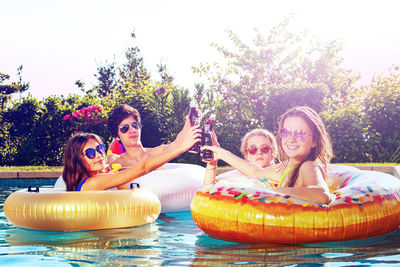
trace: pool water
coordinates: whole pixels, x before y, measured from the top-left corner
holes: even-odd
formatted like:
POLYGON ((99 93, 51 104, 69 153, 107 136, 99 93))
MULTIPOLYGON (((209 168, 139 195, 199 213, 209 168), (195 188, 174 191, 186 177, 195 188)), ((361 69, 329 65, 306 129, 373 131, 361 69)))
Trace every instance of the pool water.
POLYGON ((190 212, 184 212, 161 214, 155 223, 138 227, 130 228, 72 232, 55 232, 28 230, 17 228, 7 221, 2 208, 6 197, 12 192, 21 188, 2 186, 0 190, 0 266, 84 266, 88 265, 105 266, 115 265, 124 266, 146 265, 151 266, 216 266, 237 265, 260 266, 266 265, 275 266, 400 266, 400 230, 378 237, 355 241, 324 243, 301 245, 262 244, 240 244, 218 240, 207 236, 194 224, 190 212))

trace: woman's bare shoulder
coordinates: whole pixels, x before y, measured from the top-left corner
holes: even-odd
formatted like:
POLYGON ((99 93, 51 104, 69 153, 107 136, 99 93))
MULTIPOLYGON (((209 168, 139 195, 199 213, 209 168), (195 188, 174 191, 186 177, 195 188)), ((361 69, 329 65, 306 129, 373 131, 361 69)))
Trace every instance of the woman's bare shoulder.
POLYGON ((303 162, 300 168, 301 169, 305 170, 320 169, 322 167, 320 163, 316 161, 310 161, 312 160, 303 162))
POLYGON ((305 161, 301 166, 299 171, 299 175, 305 184, 317 184, 322 181, 324 180, 323 177, 322 165, 319 162, 315 161, 305 161))

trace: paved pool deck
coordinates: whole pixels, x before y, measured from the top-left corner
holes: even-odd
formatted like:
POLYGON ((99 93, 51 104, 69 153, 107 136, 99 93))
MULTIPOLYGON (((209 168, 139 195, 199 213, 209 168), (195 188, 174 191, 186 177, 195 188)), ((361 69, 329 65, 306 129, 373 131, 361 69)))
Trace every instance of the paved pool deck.
MULTIPOLYGON (((31 179, 44 178, 58 178, 63 173, 60 171, 16 171, 14 172, 0 172, 0 179, 8 179, 12 178, 21 179, 26 179, 33 178, 31 179)), ((381 166, 372 166, 365 165, 361 166, 354 166, 363 170, 367 170, 378 171, 392 174, 400 179, 400 166, 387 166, 389 165, 381 166)), ((232 170, 232 168, 217 168, 217 175, 218 175, 227 171, 232 170)))
POLYGON ((11 172, 0 172, 0 179, 3 178, 10 178, 25 179, 30 178, 34 179, 39 178, 57 178, 63 173, 60 171, 15 171, 11 172))

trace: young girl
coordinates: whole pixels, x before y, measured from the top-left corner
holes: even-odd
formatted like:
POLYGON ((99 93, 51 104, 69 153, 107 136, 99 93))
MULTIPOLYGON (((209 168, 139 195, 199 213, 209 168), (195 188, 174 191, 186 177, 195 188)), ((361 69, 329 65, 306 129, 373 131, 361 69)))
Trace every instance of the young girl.
POLYGON ((249 162, 238 157, 228 151, 216 146, 205 146, 201 149, 211 149, 214 153, 214 157, 223 160, 246 175, 252 177, 269 178, 281 186, 272 190, 306 200, 322 204, 329 204, 334 198, 330 193, 327 185, 325 181, 327 177, 327 167, 333 155, 330 138, 320 117, 313 109, 303 106, 299 106, 289 110, 278 119, 278 128, 279 134, 277 139, 279 156, 281 163, 265 168, 249 162))
POLYGON ((71 137, 67 143, 64 154, 64 164, 63 177, 68 191, 103 190, 115 187, 125 188, 125 184, 159 167, 184 152, 201 139, 201 130, 197 126, 190 127, 190 123, 187 117, 184 127, 177 137, 175 144, 171 146, 166 150, 158 154, 152 156, 140 162, 135 166, 116 173, 107 173, 105 147, 100 137, 94 134, 88 133, 79 133, 71 137))
MULTIPOLYGON (((274 160, 277 155, 277 143, 274 135, 270 132, 264 129, 254 129, 249 132, 242 138, 240 150, 245 160, 258 165, 262 168, 269 166, 274 163, 274 160)), ((204 181, 204 184, 209 184, 215 181, 216 175, 217 160, 212 161, 207 163, 204 181)), ((217 177, 218 178, 233 176, 244 175, 236 170, 225 172, 225 173, 217 177)), ((214 132, 212 130, 213 144, 219 146, 219 145, 214 132)))

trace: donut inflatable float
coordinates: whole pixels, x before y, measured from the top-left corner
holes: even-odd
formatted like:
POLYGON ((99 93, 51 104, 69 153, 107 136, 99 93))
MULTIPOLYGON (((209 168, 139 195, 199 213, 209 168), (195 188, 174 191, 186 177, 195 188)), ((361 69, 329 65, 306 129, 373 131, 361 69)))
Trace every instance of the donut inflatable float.
POLYGON ((35 189, 29 188, 16 191, 9 195, 6 200, 3 208, 6 218, 17 227, 28 229, 55 231, 70 231, 91 230, 115 228, 132 227, 146 224, 154 222, 159 216, 161 208, 160 202, 154 193, 140 189, 128 190, 89 191, 75 192, 68 192, 51 188, 41 188, 35 187, 35 189))
POLYGON ((298 199, 263 188, 256 186, 251 182, 248 187, 244 186, 245 179, 231 181, 226 178, 219 180, 214 184, 204 186, 197 192, 191 204, 191 210, 194 222, 207 234, 212 237, 229 241, 247 243, 282 243, 291 244, 325 242, 361 239, 385 234, 398 229, 400 222, 400 180, 391 175, 379 172, 369 171, 363 171, 349 166, 331 165, 327 182, 332 193, 336 195, 336 199, 328 205, 322 205, 298 199))
MULTIPOLYGON (((137 185, 142 189, 153 192, 159 199, 161 203, 161 212, 163 213, 187 211, 190 210, 190 205, 193 197, 202 186, 205 172, 205 168, 201 166, 193 164, 175 163, 167 163, 163 165, 164 170, 156 170, 132 181, 128 186, 136 187, 137 185)), ((55 183, 54 188, 66 190, 66 187, 62 177, 59 177, 55 183)))

